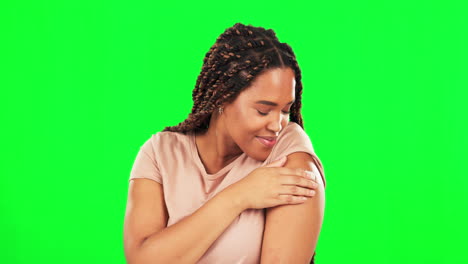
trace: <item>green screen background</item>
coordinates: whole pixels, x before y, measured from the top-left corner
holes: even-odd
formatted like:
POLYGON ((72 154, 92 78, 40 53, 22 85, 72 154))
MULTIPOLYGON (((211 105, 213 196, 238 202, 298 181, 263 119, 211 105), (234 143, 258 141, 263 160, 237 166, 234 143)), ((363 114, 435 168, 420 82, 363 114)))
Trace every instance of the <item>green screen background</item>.
POLYGON ((123 248, 123 225, 130 170, 140 146, 153 134, 186 118, 192 106, 191 95, 205 55, 222 31, 238 22, 273 29, 281 41, 291 45, 296 54, 303 78, 303 114, 305 129, 324 166, 327 180, 325 217, 317 248, 316 263, 466 263, 468 190, 467 170, 465 166, 467 142, 467 8, 461 2, 441 1, 298 1, 255 3, 248 1, 230 2, 162 3, 154 1, 14 1, 0 3, 1 51, 0 109, 2 130, 1 139, 0 231, 1 263, 125 263, 123 248))

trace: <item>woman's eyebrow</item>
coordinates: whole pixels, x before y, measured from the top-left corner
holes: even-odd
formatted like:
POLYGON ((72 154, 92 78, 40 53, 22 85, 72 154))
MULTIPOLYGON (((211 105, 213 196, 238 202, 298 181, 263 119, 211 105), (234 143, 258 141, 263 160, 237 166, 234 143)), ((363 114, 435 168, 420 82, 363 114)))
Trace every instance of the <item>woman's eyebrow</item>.
MULTIPOLYGON (((261 100, 254 103, 259 104, 263 104, 273 106, 278 106, 278 104, 274 102, 263 100, 261 100)), ((294 100, 286 104, 287 105, 293 104, 296 101, 294 100)))

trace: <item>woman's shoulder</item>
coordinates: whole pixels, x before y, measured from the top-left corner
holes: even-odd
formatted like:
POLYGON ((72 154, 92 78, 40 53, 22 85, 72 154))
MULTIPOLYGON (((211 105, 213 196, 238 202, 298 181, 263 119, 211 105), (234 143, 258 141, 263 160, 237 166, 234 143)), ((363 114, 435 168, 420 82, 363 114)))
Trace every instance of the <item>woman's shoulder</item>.
POLYGON ((190 133, 186 133, 186 134, 178 132, 166 131, 161 131, 153 134, 152 136, 154 139, 155 140, 167 140, 174 141, 178 140, 185 139, 189 136, 190 136, 190 133))
POLYGON ((300 125, 295 122, 291 121, 292 122, 289 122, 282 132, 282 134, 295 133, 300 132, 298 133, 304 132, 304 130, 300 125))
POLYGON ((191 134, 185 134, 177 132, 167 131, 161 131, 153 134, 146 141, 143 146, 146 150, 150 150, 156 153, 166 150, 172 150, 176 149, 180 147, 189 147, 187 145, 190 135, 191 134))
POLYGON ((314 152, 311 140, 302 127, 298 124, 294 122, 289 122, 287 126, 279 133, 277 143, 276 143, 267 159, 264 162, 265 164, 283 156, 299 151, 304 151, 310 153, 314 152))
POLYGON ((278 137, 278 141, 279 145, 286 144, 292 140, 295 141, 300 140, 298 141, 303 141, 304 143, 308 143, 309 139, 310 140, 307 134, 301 126, 295 122, 289 122, 285 128, 279 133, 278 137))

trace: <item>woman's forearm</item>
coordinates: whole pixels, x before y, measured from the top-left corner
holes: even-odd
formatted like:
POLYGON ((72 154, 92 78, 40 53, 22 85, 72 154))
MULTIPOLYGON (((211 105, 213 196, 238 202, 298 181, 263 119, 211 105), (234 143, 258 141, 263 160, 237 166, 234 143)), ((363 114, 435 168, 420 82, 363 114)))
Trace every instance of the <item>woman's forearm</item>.
POLYGON ((241 200, 234 196, 228 187, 208 201, 201 207, 193 213, 174 224, 148 237, 140 246, 133 262, 134 264, 173 263, 196 263, 223 232, 242 211, 246 209, 241 200))

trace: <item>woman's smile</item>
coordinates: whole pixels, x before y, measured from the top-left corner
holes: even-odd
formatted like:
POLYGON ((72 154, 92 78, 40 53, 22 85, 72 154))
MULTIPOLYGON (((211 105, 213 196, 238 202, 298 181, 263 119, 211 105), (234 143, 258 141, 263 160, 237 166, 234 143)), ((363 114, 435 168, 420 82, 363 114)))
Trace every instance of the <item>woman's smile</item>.
POLYGON ((269 148, 272 148, 276 143, 277 139, 275 137, 271 137, 267 138, 268 137, 262 137, 256 136, 256 139, 265 146, 269 148))

